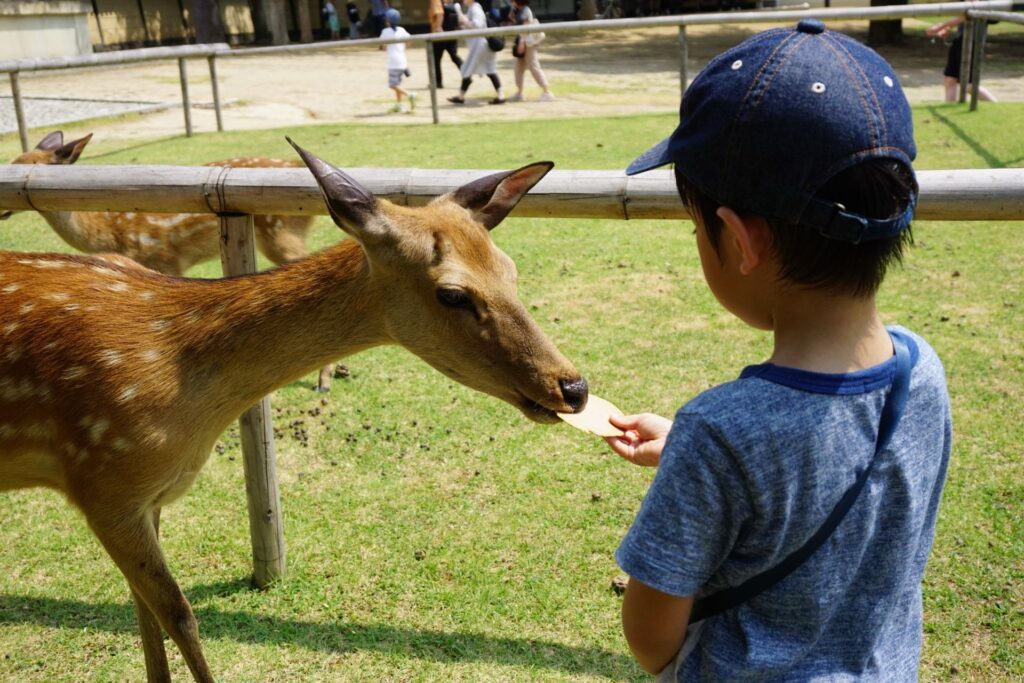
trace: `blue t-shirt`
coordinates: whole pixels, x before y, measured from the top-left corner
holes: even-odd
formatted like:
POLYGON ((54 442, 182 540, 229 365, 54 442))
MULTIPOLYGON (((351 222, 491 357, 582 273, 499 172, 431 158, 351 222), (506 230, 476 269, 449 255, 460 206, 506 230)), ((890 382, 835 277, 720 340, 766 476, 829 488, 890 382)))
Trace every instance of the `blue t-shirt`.
MULTIPOLYGON (((635 521, 615 554, 619 565, 632 577, 663 592, 677 596, 708 595, 739 584, 779 563, 813 535, 874 454, 879 417, 896 369, 894 357, 881 365, 848 374, 813 373, 767 364, 745 368, 740 378, 702 393, 678 411, 661 456, 659 467, 635 521)), ((921 580, 934 535, 935 521, 951 448, 951 415, 943 367, 931 346, 904 328, 889 329, 909 343, 913 365, 909 395, 901 421, 852 508, 829 539, 795 572, 748 602, 704 621, 694 649, 680 666, 678 681, 864 681, 916 681, 922 630, 921 580)))

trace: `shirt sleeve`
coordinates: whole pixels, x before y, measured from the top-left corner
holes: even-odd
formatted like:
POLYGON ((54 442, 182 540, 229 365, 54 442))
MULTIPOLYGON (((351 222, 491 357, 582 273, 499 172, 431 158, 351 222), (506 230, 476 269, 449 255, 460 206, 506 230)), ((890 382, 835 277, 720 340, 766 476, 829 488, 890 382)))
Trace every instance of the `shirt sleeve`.
POLYGON ((726 559, 750 513, 746 485, 726 442, 701 415, 687 412, 685 407, 677 415, 663 450, 657 472, 634 521, 616 552, 616 561, 631 577, 667 594, 683 597, 696 595, 726 559))

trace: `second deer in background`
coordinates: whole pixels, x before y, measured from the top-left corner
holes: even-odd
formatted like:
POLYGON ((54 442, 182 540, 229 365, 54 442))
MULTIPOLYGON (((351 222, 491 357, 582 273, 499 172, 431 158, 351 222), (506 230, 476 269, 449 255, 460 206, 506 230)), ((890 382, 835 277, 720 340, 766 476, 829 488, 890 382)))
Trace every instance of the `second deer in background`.
MULTIPOLYGON (((115 253, 123 255, 148 268, 165 274, 182 276, 192 266, 220 258, 219 218, 213 214, 91 211, 41 211, 41 215, 59 236, 72 247, 87 254, 115 253)), ((314 216, 256 215, 254 219, 256 247, 269 261, 279 265, 300 259, 308 254, 307 238, 314 216)), ((13 164, 74 164, 91 138, 93 134, 65 143, 62 131, 54 131, 45 136, 34 149, 24 153, 13 160, 13 164)), ((260 157, 240 157, 211 162, 207 166, 242 168, 286 168, 303 167, 302 162, 260 157)), ((316 391, 329 391, 333 374, 333 365, 320 370, 316 391)), ((9 217, 15 212, 1 211, 0 221, 9 217)))

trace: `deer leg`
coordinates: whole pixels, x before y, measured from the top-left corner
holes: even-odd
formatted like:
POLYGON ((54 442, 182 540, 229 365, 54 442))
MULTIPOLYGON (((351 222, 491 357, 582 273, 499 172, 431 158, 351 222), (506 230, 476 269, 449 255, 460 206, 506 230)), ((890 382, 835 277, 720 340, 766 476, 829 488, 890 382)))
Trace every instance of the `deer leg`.
MULTIPOLYGON (((197 622, 190 605, 169 571, 158 542, 154 516, 147 511, 116 511, 108 509, 98 514, 85 511, 90 526, 126 578, 134 595, 138 596, 158 623, 176 643, 197 682, 212 683, 213 679, 201 650, 197 622)), ((146 617, 142 617, 143 643, 151 643, 153 627, 146 617)), ((159 656, 146 652, 147 667, 159 656)))
MULTIPOLYGON (((148 683, 169 683, 171 679, 164 644, 164 638, 163 631, 155 616, 138 593, 132 590, 145 658, 148 683)), ((153 524, 155 536, 159 537, 159 525, 160 509, 156 508, 153 512, 153 524)))

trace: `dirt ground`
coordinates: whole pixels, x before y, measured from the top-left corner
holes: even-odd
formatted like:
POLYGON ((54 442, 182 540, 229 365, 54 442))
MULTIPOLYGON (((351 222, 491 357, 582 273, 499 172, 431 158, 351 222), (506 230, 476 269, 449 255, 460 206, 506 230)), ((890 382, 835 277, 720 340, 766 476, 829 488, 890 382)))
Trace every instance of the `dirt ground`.
MULTIPOLYGON (((463 107, 445 101, 456 92, 460 78, 455 66, 444 56, 444 89, 438 91, 441 122, 614 115, 676 111, 679 97, 679 45, 676 29, 654 29, 635 32, 600 32, 549 35, 542 45, 541 60, 557 99, 552 102, 537 102, 541 90, 526 74, 526 102, 489 106, 494 91, 486 78, 475 81, 463 107)), ((385 55, 381 50, 362 48, 277 56, 259 56, 218 59, 217 68, 225 130, 236 130, 332 122, 399 124, 431 122, 430 97, 424 47, 409 48, 412 75, 405 84, 419 99, 413 113, 389 113, 394 98, 386 85, 385 55)), ((172 103, 167 110, 87 126, 103 138, 139 139, 180 135, 184 130, 177 62, 171 60, 115 67, 22 75, 24 97, 71 97, 136 100, 172 103)), ((911 102, 941 101, 946 45, 918 33, 925 23, 905 19, 908 38, 904 45, 880 50, 894 66, 911 102)), ((1024 31, 989 37, 983 82, 1001 101, 1024 101, 1024 31)), ((709 58, 766 26, 688 27, 688 72, 691 79, 709 58)), ((193 127, 198 132, 216 130, 209 76, 205 60, 192 60, 188 65, 193 127)), ((513 92, 513 57, 507 50, 499 56, 499 72, 508 96, 513 92)), ((866 24, 853 23, 831 25, 865 41, 866 24)))

